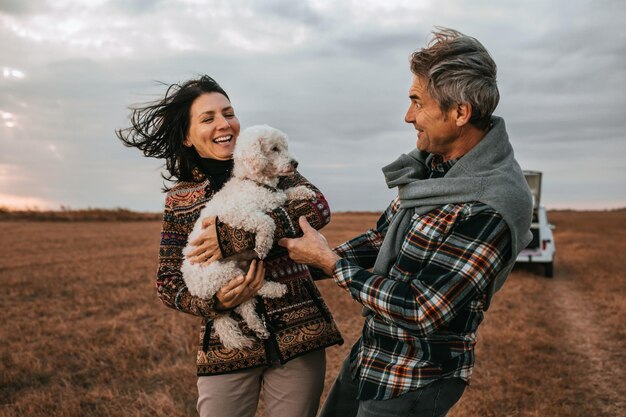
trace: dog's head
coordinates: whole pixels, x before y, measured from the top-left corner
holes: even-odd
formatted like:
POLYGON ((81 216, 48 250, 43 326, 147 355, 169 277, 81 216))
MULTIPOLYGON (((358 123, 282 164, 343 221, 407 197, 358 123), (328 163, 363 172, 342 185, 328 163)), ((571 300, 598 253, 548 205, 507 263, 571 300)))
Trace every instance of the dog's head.
POLYGON ((275 186, 279 176, 292 175, 298 163, 288 152, 287 136, 279 130, 266 125, 257 125, 245 129, 238 138, 233 155, 234 163, 233 176, 240 178, 245 178, 275 186))

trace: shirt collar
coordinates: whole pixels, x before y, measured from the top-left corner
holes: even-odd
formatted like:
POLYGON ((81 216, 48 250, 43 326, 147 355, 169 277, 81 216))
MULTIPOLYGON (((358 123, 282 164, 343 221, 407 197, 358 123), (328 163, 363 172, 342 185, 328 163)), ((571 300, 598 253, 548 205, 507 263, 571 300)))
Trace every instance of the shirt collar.
POLYGON ((444 162, 440 155, 431 154, 427 158, 426 163, 430 170, 431 177, 441 177, 445 175, 459 160, 461 158, 452 159, 444 162))

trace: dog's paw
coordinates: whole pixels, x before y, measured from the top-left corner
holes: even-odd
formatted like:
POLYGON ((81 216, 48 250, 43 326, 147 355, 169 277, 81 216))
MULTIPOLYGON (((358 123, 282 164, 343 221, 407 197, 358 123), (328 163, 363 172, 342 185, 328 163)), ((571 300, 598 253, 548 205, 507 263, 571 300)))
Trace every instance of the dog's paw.
POLYGON ((260 331, 255 331, 255 334, 261 339, 268 339, 270 335, 270 333, 266 330, 258 330, 260 331))
POLYGON ((287 291, 287 285, 275 282, 266 281, 262 287, 258 292, 258 294, 265 298, 279 298, 285 295, 287 291))
POLYGON ((253 340, 249 338, 244 337, 236 338, 220 338, 224 347, 232 350, 236 349, 251 348, 253 344, 253 340))
POLYGON ((264 245, 256 244, 255 247, 254 251, 256 254, 256 258, 257 256, 260 260, 264 260, 269 252, 269 250, 272 248, 267 246, 269 245, 264 245))
POLYGON ((272 248, 274 240, 274 233, 275 227, 273 223, 268 222, 265 227, 259 227, 255 236, 255 246, 254 250, 257 254, 260 259, 264 259, 272 248))
POLYGON ((312 190, 304 186, 296 186, 285 190, 286 195, 288 200, 308 200, 316 198, 316 193, 312 190))

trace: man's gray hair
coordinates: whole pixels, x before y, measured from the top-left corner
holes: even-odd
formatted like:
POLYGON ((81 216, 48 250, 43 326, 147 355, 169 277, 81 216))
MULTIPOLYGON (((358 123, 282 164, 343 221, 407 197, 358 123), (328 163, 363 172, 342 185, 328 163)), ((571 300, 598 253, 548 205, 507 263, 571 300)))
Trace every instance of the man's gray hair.
POLYGON ((456 104, 469 103, 472 109, 470 123, 480 129, 487 129, 490 123, 490 117, 499 103, 499 93, 496 80, 497 66, 485 47, 476 39, 451 29, 436 27, 433 36, 427 47, 413 53, 410 58, 411 70, 414 74, 426 80, 429 94, 436 100, 442 110, 447 110, 456 104))

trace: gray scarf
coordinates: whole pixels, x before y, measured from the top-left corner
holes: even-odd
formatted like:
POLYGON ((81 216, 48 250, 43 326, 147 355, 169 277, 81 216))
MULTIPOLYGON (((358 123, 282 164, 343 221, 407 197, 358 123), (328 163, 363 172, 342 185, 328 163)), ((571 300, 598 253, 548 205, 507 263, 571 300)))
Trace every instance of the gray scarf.
POLYGON ((396 160, 382 169, 389 188, 397 187, 400 200, 400 208, 392 219, 374 266, 373 272, 384 276, 388 273, 395 262, 409 227, 413 214, 422 215, 446 204, 478 201, 496 210, 505 220, 510 230, 512 247, 511 256, 490 287, 487 307, 492 294, 501 288, 513 266, 517 255, 531 240, 530 226, 532 217, 532 196, 521 169, 516 160, 506 131, 504 119, 493 116, 492 121, 492 128, 478 144, 453 165, 443 178, 428 179, 429 170, 426 164, 426 159, 429 154, 415 149, 408 154, 403 154, 396 160))

